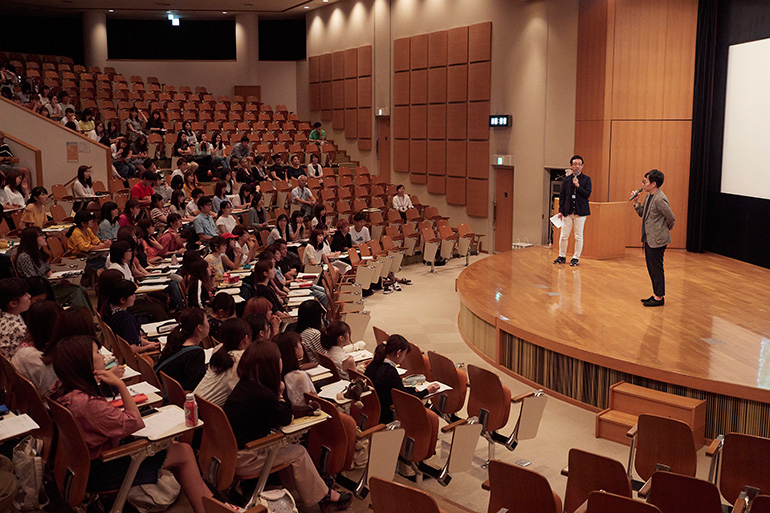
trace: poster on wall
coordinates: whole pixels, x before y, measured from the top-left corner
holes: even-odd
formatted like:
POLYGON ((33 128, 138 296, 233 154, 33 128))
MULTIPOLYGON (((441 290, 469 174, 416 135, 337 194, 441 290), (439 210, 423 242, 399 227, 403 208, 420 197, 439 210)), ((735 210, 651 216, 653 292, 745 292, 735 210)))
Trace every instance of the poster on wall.
POLYGON ((78 158, 79 146, 77 142, 67 142, 67 163, 78 163, 78 158))

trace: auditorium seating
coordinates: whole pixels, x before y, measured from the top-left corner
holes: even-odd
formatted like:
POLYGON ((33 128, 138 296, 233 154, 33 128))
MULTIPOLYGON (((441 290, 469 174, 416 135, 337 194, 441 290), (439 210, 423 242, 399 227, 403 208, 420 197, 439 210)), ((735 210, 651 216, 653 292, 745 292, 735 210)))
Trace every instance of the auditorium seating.
POLYGON ((623 465, 618 461, 596 454, 574 448, 569 451, 568 466, 562 470, 562 474, 568 477, 564 501, 565 513, 575 513, 588 498, 592 492, 600 490, 628 498, 632 497, 632 492, 630 480, 627 476, 623 465))
POLYGON ((629 465, 627 471, 630 478, 633 468, 644 481, 648 481, 655 471, 657 465, 666 465, 670 471, 690 476, 695 476, 697 463, 696 447, 690 427, 685 423, 677 420, 655 415, 643 414, 639 416, 637 425, 629 430, 627 437, 632 439, 629 455, 629 465))
POLYGON ((490 491, 490 496, 487 513, 497 513, 504 508, 512 512, 562 513, 561 501, 557 494, 553 492, 546 478, 533 470, 496 460, 492 460, 489 464, 489 480, 481 486, 490 491))
POLYGON ((738 433, 730 433, 715 439, 707 451, 707 455, 712 457, 709 479, 717 485, 722 496, 731 504, 737 505, 741 502, 747 502, 755 493, 746 487, 758 489, 763 493, 770 492, 770 469, 767 464, 770 453, 770 439, 766 438, 738 433), (719 476, 715 475, 718 466, 719 476))

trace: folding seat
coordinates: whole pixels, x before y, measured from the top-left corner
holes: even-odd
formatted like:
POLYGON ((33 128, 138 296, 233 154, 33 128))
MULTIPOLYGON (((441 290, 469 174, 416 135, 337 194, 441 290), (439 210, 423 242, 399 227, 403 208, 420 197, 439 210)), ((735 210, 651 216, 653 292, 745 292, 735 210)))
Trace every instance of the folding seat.
POLYGON ((739 433, 729 433, 723 436, 719 435, 711 444, 706 453, 712 460, 709 475, 709 480, 717 484, 722 496, 730 503, 734 505, 734 511, 738 510, 741 503, 750 503, 750 510, 754 511, 754 500, 751 500, 756 492, 750 489, 757 489, 764 493, 770 493, 770 469, 767 464, 770 459, 770 439, 763 437, 755 436, 739 433), (717 480, 717 467, 719 471, 719 475, 717 480))
POLYGON ((655 471, 651 478, 651 484, 647 501, 659 508, 662 513, 721 513, 723 509, 719 492, 714 484, 707 481, 688 476, 666 471, 655 471))
POLYGON ((561 501, 557 494, 553 492, 546 478, 533 470, 496 460, 492 460, 489 464, 489 480, 481 485, 490 491, 490 496, 487 513, 497 513, 502 510, 513 512, 562 513, 561 501))
POLYGON ((628 498, 632 497, 631 483, 626 473, 622 463, 610 458, 578 449, 572 448, 569 452, 568 466, 560 472, 568 477, 564 501, 565 513, 574 513, 588 499, 591 492, 600 490, 628 498))
POLYGON ((670 418, 642 413, 638 418, 637 424, 628 431, 627 435, 631 440, 627 473, 630 478, 634 468, 643 481, 648 481, 652 476, 658 465, 664 465, 672 472, 695 477, 697 466, 697 458, 696 445, 692 431, 686 423, 670 418))

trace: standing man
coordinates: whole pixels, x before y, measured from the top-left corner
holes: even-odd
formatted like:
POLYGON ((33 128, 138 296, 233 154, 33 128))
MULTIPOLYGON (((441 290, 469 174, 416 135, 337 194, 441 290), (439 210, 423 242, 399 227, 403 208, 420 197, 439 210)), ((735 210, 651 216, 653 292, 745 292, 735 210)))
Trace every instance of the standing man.
POLYGON ((653 296, 641 300, 645 307, 664 306, 665 280, 663 260, 666 247, 671 241, 670 231, 675 223, 675 218, 666 195, 660 190, 664 180, 664 174, 655 168, 645 174, 642 183, 642 189, 648 193, 642 205, 637 196, 639 191, 632 191, 633 205, 637 213, 642 219, 642 240, 647 268, 653 287, 653 296))
POLYGON ((578 266, 583 246, 583 234, 586 217, 590 215, 589 200, 591 192, 591 178, 582 172, 584 163, 583 158, 577 154, 570 158, 570 167, 560 186, 558 218, 564 222, 561 232, 559 243, 559 256, 554 260, 554 264, 566 264, 566 254, 569 236, 574 226, 574 253, 570 263, 571 267, 578 266))

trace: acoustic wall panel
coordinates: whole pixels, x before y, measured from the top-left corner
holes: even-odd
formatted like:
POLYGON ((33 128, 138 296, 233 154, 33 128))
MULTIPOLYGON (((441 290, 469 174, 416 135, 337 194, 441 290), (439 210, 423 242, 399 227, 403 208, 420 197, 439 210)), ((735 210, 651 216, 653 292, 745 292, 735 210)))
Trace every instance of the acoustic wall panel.
POLYGON ((409 139, 410 135, 410 107, 406 106, 393 106, 392 127, 393 137, 396 139, 409 139))
POLYGON ((345 78, 344 67, 344 51, 338 51, 333 53, 332 54, 332 80, 340 80, 345 78))
POLYGON ((487 100, 487 102, 468 102, 468 139, 473 140, 489 140, 489 126, 490 104, 487 100))
POLYGON ((393 61, 394 71, 406 71, 410 70, 410 38, 401 38, 393 41, 393 61))
POLYGON ((427 139, 427 105, 412 105, 409 110, 410 114, 409 116, 410 122, 409 127, 410 133, 409 137, 413 140, 418 139, 427 139))
POLYGON ((349 78, 344 81, 344 107, 347 109, 354 109, 358 107, 357 102, 358 98, 357 79, 355 78, 349 78))
POLYGON ((357 48, 358 55, 357 58, 357 65, 358 69, 357 74, 359 77, 372 75, 373 59, 373 47, 370 45, 357 48))
POLYGON ((489 61, 471 63, 468 67, 468 101, 481 101, 490 100, 491 86, 491 67, 489 61))
POLYGON ((359 77, 358 80, 358 92, 357 90, 358 102, 357 100, 358 107, 372 107, 372 76, 367 76, 365 77, 359 77))
POLYGON ((432 67, 447 66, 448 30, 430 33, 428 36, 428 67, 432 67))
POLYGON ((427 135, 429 139, 446 139, 447 133, 447 113, 446 104, 432 104, 428 106, 428 133, 427 135))
POLYGON ((332 80, 332 55, 329 53, 320 56, 320 80, 323 82, 332 80))
POLYGON ((320 93, 321 91, 321 110, 331 110, 333 102, 332 101, 332 82, 321 82, 320 93))
POLYGON ((468 179, 466 183, 467 188, 466 211, 468 215, 478 217, 488 217, 489 193, 489 187, 488 180, 468 179))
POLYGON ((429 140, 427 144, 427 160, 426 169, 428 174, 437 175, 446 175, 446 164, 447 152, 446 141, 437 141, 429 140))
POLYGON ((360 150, 371 151, 373 147, 373 144, 372 139, 363 139, 359 138, 358 141, 358 149, 360 150))
POLYGON ((340 130, 344 129, 345 111, 341 109, 332 110, 332 128, 336 130, 340 130))
POLYGON ((446 169, 447 175, 464 179, 467 175, 467 166, 466 162, 467 158, 467 143, 465 140, 457 141, 448 140, 446 144, 447 151, 446 152, 446 169))
POLYGON ((358 120, 358 113, 357 109, 354 108, 350 109, 345 109, 344 114, 344 119, 345 139, 356 139, 358 136, 357 130, 358 120))
POLYGON ((423 104, 427 103, 427 90, 428 86, 427 83, 428 73, 426 68, 421 70, 414 70, 410 72, 410 102, 412 105, 417 104, 423 104))
POLYGON ((427 177, 427 189, 429 193, 433 194, 437 194, 446 195, 446 176, 429 175, 427 177))
POLYGON ((413 70, 427 68, 428 58, 428 35, 426 34, 410 37, 410 68, 413 70))
POLYGON ((446 181, 446 200, 448 204, 459 205, 466 205, 466 180, 462 178, 447 176, 446 181))
POLYGON ((373 113, 372 108, 358 108, 358 135, 359 139, 372 139, 372 117, 373 113))
POLYGON ((447 68, 445 67, 428 68, 428 103, 446 103, 447 99, 447 68))
POLYGON ((488 179, 490 166, 489 161, 489 141, 467 141, 467 174, 468 178, 488 179))
POLYGON ((447 59, 447 65, 460 64, 464 64, 468 62, 468 26, 452 28, 448 32, 447 59))
POLYGON ((460 65, 449 66, 447 69, 447 102, 465 102, 468 98, 468 67, 465 63, 460 65))
POLYGON ((331 82, 332 88, 332 108, 336 110, 337 109, 345 109, 345 84, 343 80, 336 80, 331 82))
POLYGON ((309 79, 310 83, 316 83, 321 81, 320 74, 320 56, 314 56, 308 58, 308 67, 309 79))
POLYGON ((356 78, 358 75, 357 57, 358 51, 355 47, 344 51, 344 79, 356 78))
POLYGON ((467 104, 463 102, 464 103, 451 103, 447 104, 447 138, 457 140, 467 140, 467 104))
POLYGON ((333 117, 332 114, 333 110, 322 110, 321 113, 321 120, 324 121, 331 121, 333 117))
POLYGON ((394 105, 409 105, 410 101, 410 72, 396 72, 393 77, 393 101, 394 105))
POLYGON ((410 140, 409 160, 410 160, 409 168, 411 176, 417 174, 423 175, 427 174, 426 170, 427 164, 427 141, 423 140, 410 140))
POLYGON ((487 61, 491 60, 491 38, 492 22, 485 22, 478 24, 472 25, 468 27, 468 62, 487 61))
POLYGON ((393 139, 393 170, 397 172, 407 173, 409 172, 410 158, 410 143, 408 139, 393 139))
POLYGON ((321 109, 321 83, 311 83, 309 89, 309 96, 310 98, 309 107, 311 111, 317 111, 321 109))

